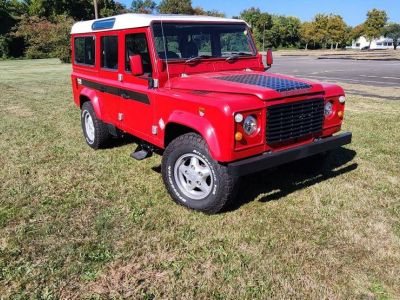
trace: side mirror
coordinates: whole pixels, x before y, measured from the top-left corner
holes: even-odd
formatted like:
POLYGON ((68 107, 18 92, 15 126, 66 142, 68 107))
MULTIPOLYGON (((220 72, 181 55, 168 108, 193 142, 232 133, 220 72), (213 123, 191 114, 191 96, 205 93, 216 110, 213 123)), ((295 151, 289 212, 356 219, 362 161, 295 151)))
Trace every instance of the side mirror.
POLYGON ((266 55, 266 63, 269 68, 272 66, 273 62, 273 58, 272 49, 268 49, 266 55))
POLYGON ((132 74, 136 76, 143 75, 144 72, 143 69, 142 59, 140 55, 133 55, 129 57, 130 66, 132 74))

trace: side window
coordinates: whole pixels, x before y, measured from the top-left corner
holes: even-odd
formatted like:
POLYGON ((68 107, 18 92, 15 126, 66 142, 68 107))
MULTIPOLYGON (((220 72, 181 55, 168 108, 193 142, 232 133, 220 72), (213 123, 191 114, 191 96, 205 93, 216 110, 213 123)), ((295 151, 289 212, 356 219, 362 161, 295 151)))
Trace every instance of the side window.
POLYGON ((78 64, 82 64, 94 66, 95 64, 95 38, 94 36, 90 36, 88 37, 78 37, 74 39, 74 51, 75 63, 78 64))
POLYGON ((143 70, 145 74, 152 74, 152 67, 151 62, 146 36, 144 33, 139 33, 137 34, 132 34, 126 35, 125 40, 125 70, 130 72, 131 70, 130 66, 129 57, 133 55, 140 55, 142 59, 143 66, 143 70))
POLYGON ((111 69, 112 70, 117 70, 118 68, 118 37, 116 36, 104 36, 102 37, 101 38, 101 68, 111 69))

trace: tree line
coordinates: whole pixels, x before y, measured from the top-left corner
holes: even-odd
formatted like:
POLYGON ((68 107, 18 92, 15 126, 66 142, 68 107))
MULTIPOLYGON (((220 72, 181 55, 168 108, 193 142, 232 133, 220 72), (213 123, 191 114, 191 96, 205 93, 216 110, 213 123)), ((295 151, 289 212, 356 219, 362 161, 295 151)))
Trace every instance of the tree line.
MULTIPOLYGON (((0 58, 18 57, 37 58, 57 57, 68 63, 70 59, 70 38, 69 33, 73 23, 80 20, 94 19, 94 2, 97 2, 99 17, 105 17, 128 12, 151 14, 156 13, 202 15, 225 17, 225 13, 215 10, 205 10, 201 7, 193 7, 191 0, 161 0, 158 4, 151 0, 133 0, 129 8, 117 1, 108 0, 0 0, 0 58)), ((251 25, 253 33, 258 49, 262 50, 268 48, 300 48, 311 49, 326 48, 337 49, 345 46, 358 37, 364 36, 370 41, 383 35, 391 38, 395 41, 400 38, 400 24, 388 23, 388 15, 384 10, 373 9, 368 12, 364 23, 354 27, 348 26, 340 15, 330 14, 317 14, 311 21, 303 22, 297 17, 276 15, 261 11, 259 8, 252 7, 243 11, 233 18, 241 18, 251 25)), ((398 43, 394 43, 395 49, 398 43)))

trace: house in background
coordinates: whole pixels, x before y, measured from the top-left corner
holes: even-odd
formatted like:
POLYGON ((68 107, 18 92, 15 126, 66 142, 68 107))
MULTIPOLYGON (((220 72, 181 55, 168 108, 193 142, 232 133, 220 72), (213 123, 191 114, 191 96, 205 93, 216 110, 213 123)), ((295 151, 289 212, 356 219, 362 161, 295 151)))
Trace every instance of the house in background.
MULTIPOLYGON (((389 38, 381 37, 378 39, 372 40, 371 44, 371 46, 369 41, 363 36, 362 36, 357 39, 353 40, 351 48, 354 49, 365 49, 369 47, 370 45, 370 49, 393 49, 393 39, 389 38)), ((399 46, 400 44, 400 38, 397 42, 399 46)))

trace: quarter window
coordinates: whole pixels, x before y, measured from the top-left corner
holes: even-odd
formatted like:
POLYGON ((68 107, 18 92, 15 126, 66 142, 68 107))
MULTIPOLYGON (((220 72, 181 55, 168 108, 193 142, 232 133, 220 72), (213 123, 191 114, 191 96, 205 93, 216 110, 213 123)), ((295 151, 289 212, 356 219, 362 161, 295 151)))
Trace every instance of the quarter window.
POLYGON ((88 37, 78 37, 74 39, 74 51, 75 63, 78 64, 82 64, 94 66, 95 64, 95 38, 94 36, 90 36, 88 37))
POLYGON ((116 36, 104 36, 102 37, 101 38, 101 67, 104 68, 113 70, 117 70, 118 68, 118 37, 116 36))

